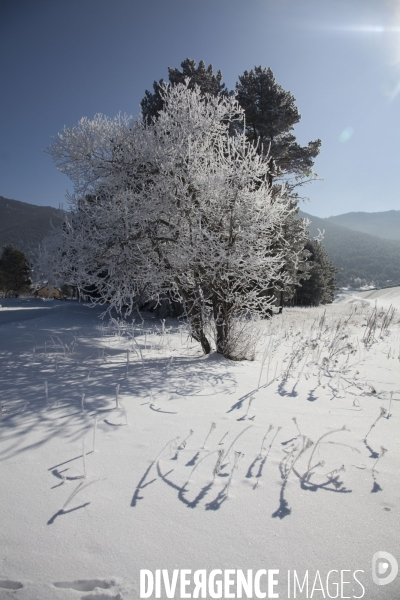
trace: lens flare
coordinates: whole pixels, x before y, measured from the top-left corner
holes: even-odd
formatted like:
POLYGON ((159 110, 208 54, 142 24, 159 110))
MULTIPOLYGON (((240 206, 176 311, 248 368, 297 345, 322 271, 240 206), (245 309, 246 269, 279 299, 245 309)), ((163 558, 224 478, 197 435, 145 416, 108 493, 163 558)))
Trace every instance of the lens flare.
POLYGON ((339 138, 340 142, 345 143, 353 136, 354 131, 352 127, 347 127, 339 136, 339 138))

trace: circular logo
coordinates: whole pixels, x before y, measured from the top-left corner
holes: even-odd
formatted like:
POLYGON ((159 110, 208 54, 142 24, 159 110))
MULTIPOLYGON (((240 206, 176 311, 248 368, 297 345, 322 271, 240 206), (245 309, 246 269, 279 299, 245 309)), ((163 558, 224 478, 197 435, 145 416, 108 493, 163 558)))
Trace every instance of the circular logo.
POLYGON ((379 551, 374 554, 372 560, 372 577, 375 584, 380 585, 386 585, 392 582, 396 577, 398 573, 398 565, 397 561, 393 555, 384 551, 379 551))

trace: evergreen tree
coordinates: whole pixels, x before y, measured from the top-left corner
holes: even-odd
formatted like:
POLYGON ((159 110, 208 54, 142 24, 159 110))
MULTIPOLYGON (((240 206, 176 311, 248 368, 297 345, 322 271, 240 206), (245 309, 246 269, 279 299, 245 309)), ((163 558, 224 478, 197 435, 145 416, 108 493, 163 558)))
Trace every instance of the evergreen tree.
POLYGON ((298 196, 295 189, 309 178, 313 178, 312 169, 314 158, 318 155, 321 143, 319 139, 303 147, 298 144, 292 132, 295 124, 299 123, 301 116, 295 104, 294 96, 277 84, 272 71, 259 66, 250 71, 245 71, 236 84, 236 98, 246 114, 245 129, 247 139, 257 145, 258 152, 268 157, 268 171, 267 178, 273 194, 281 193, 281 182, 285 181, 286 193, 290 198, 292 210, 287 213, 282 230, 283 235, 278 241, 275 249, 277 253, 283 252, 286 258, 282 271, 290 274, 290 284, 285 284, 284 277, 277 285, 271 281, 271 286, 282 311, 283 303, 292 297, 300 276, 304 274, 303 265, 306 253, 299 253, 299 248, 307 242, 302 230, 298 231, 295 215, 298 211, 298 196))
POLYGON ((17 297, 22 291, 26 291, 29 287, 31 270, 29 266, 28 261, 24 253, 11 245, 7 245, 3 249, 0 259, 0 285, 6 296, 12 292, 17 297))
MULTIPOLYGON (((236 84, 236 97, 246 116, 246 136, 248 140, 259 145, 259 152, 270 155, 270 185, 275 174, 292 174, 298 177, 310 176, 314 161, 320 150, 321 140, 316 140, 303 147, 298 144, 292 132, 294 125, 299 122, 301 117, 295 104, 295 98, 291 93, 286 91, 276 82, 272 71, 259 66, 250 71, 245 71, 236 84)), ((222 82, 222 74, 220 70, 215 74, 212 65, 206 66, 203 60, 198 63, 187 57, 181 64, 181 69, 168 67, 170 85, 174 86, 190 79, 189 88, 193 89, 198 84, 202 93, 214 96, 232 94, 222 82)), ((146 123, 157 117, 164 105, 162 88, 164 84, 162 79, 153 83, 153 92, 146 90, 141 105, 143 118, 146 123)), ((296 186, 300 181, 296 180, 296 186)))
MULTIPOLYGON (((214 96, 224 93, 226 94, 225 84, 221 84, 222 78, 222 74, 220 70, 215 75, 211 64, 206 68, 204 61, 200 60, 198 67, 194 60, 187 58, 181 63, 181 69, 168 67, 169 77, 169 81, 172 86, 180 84, 184 84, 186 79, 190 79, 189 88, 193 89, 197 84, 200 88, 202 93, 214 96)), ((153 83, 153 93, 147 90, 145 92, 145 96, 141 102, 142 113, 144 121, 148 124, 151 123, 152 119, 157 117, 164 105, 164 95, 162 91, 164 83, 162 79, 153 83)))
MULTIPOLYGON (((312 178, 313 159, 318 155, 321 142, 317 140, 303 147, 298 144, 292 130, 301 117, 295 104, 295 99, 291 93, 286 91, 277 83, 271 70, 260 66, 243 73, 236 85, 237 99, 245 114, 245 122, 239 120, 231 127, 240 133, 245 131, 247 140, 257 145, 258 152, 268 157, 267 181, 273 195, 279 196, 282 192, 280 183, 285 180, 286 194, 290 199, 287 212, 282 217, 284 224, 280 229, 281 235, 277 236, 271 251, 285 257, 285 264, 282 268, 278 283, 270 281, 270 295, 278 297, 278 303, 282 308, 283 302, 291 298, 294 292, 293 282, 297 283, 303 271, 301 266, 306 256, 301 251, 308 238, 294 216, 298 213, 298 197, 294 189, 308 178, 312 178), (283 273, 287 274, 286 280, 292 282, 286 285, 283 273)), ((170 84, 174 86, 190 78, 189 88, 198 84, 203 94, 208 93, 214 96, 231 94, 222 83, 221 70, 214 76, 212 64, 206 69, 204 61, 200 61, 198 68, 194 60, 187 58, 180 64, 183 70, 168 68, 170 84)), ((141 104, 144 120, 148 123, 163 109, 162 79, 159 83, 154 82, 154 93, 147 92, 141 104)))
POLYGON ((305 247, 309 254, 306 265, 306 271, 309 279, 300 278, 300 282, 295 294, 295 303, 305 305, 315 305, 332 303, 334 299, 334 293, 337 289, 336 276, 337 270, 334 266, 329 258, 327 253, 321 242, 310 238, 305 247))
POLYGON ((74 294, 74 291, 72 287, 67 284, 64 283, 61 287, 60 290, 65 298, 72 298, 74 294))
POLYGON ((270 157, 270 184, 272 185, 273 178, 284 174, 297 176, 296 185, 300 184, 297 178, 310 177, 315 158, 319 153, 321 141, 316 140, 303 147, 298 144, 292 132, 294 125, 298 123, 301 117, 295 104, 295 98, 291 93, 286 91, 276 82, 272 71, 259 66, 250 71, 245 71, 236 84, 237 100, 246 113, 246 132, 248 140, 258 144, 259 151, 270 157))

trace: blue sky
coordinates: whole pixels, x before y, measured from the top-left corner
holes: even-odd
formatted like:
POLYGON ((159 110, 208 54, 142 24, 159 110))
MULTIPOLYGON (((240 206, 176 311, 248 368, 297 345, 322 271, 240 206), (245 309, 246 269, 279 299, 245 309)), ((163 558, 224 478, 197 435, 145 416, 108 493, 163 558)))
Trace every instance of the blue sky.
POLYGON ((400 209, 399 177, 400 171, 400 0, 1 0, 0 7, 0 195, 35 204, 57 206, 65 201, 66 190, 71 188, 69 180, 57 171, 50 156, 42 151, 64 126, 72 126, 83 116, 91 117, 98 112, 112 116, 121 111, 137 116, 145 89, 151 89, 153 80, 167 77, 167 66, 176 67, 187 57, 213 64, 215 70, 221 69, 227 88, 233 89, 239 75, 257 65, 271 68, 278 83, 293 94, 302 117, 294 132, 301 144, 319 138, 323 141, 314 169, 323 179, 302 190, 310 199, 301 209, 321 217, 353 211, 378 211, 400 209))

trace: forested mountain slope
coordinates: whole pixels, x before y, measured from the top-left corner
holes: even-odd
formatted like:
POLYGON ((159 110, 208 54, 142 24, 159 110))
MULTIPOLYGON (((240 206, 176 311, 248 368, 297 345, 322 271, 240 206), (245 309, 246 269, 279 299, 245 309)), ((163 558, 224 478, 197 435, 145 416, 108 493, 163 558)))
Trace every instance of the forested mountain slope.
MULTIPOLYGON (((356 231, 335 223, 333 219, 346 216, 342 215, 327 219, 318 218, 300 210, 299 217, 308 218, 311 222, 310 229, 310 237, 318 236, 319 230, 324 231, 323 243, 333 263, 338 269, 337 279, 340 286, 351 285, 358 287, 365 284, 381 286, 400 284, 400 240, 385 240, 373 235, 356 231)), ((43 207, 5 198, 0 195, 0 248, 8 244, 12 244, 19 249, 29 255, 40 243, 44 236, 48 234, 51 229, 51 224, 58 225, 62 218, 62 210, 51 207, 43 207)), ((397 215, 400 211, 388 211, 384 213, 375 213, 375 215, 383 215, 393 213, 397 215)), ((356 214, 370 214, 368 213, 349 213, 349 215, 356 214)))
POLYGON ((343 226, 353 230, 373 235, 385 239, 400 240, 400 210, 392 210, 388 211, 371 213, 365 212, 352 212, 330 217, 326 220, 334 224, 343 226))
POLYGON ((400 242, 396 240, 384 240, 376 236, 352 230, 332 222, 331 219, 322 219, 300 211, 299 217, 308 218, 311 222, 309 229, 311 238, 317 236, 320 230, 324 232, 323 243, 331 260, 338 269, 337 279, 340 286, 351 285, 358 287, 365 284, 381 286, 400 284, 400 242))
POLYGON ((38 206, 18 201, 5 198, 0 195, 0 249, 4 246, 10 244, 21 250, 28 255, 39 245, 44 236, 50 232, 51 228, 51 223, 55 226, 61 222, 63 211, 52 207, 44 206, 38 206))

